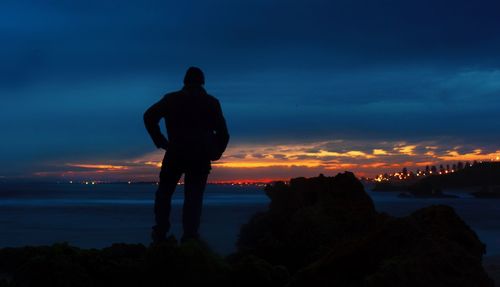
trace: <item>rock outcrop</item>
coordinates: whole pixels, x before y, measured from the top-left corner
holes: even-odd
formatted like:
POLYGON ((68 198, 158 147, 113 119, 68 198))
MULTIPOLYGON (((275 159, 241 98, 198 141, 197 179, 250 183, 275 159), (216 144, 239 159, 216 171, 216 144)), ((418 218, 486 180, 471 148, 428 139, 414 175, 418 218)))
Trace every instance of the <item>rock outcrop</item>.
POLYGON ((376 212, 370 197, 365 193, 363 187, 353 174, 347 172, 334 177, 300 178, 291 180, 289 185, 278 183, 265 189, 272 201, 268 211, 257 215, 246 225, 242 228, 238 244, 239 252, 246 254, 254 254, 273 264, 286 266, 291 272, 291 286, 473 286, 493 286, 493 282, 486 273, 481 263, 485 248, 476 235, 457 215, 451 207, 441 205, 424 208, 416 211, 407 217, 399 218, 376 212))
POLYGON ((297 178, 291 180, 289 186, 281 182, 266 187, 266 192, 271 200, 270 206, 268 211, 254 216, 247 225, 242 226, 241 231, 237 245, 240 252, 256 255, 268 261, 273 264, 284 265, 293 272, 320 258, 331 248, 332 242, 348 241, 366 235, 378 220, 372 200, 364 191, 363 185, 356 179, 352 173, 344 173, 335 177, 297 178))

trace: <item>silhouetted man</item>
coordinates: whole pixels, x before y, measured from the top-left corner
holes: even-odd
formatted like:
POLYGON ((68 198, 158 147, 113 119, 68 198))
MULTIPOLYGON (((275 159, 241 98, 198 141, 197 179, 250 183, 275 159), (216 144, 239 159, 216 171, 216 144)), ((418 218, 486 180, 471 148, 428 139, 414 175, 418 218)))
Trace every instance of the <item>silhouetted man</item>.
POLYGON ((156 223, 153 227, 152 236, 153 242, 163 241, 170 228, 170 221, 171 199, 180 178, 184 173, 184 183, 185 195, 183 209, 183 225, 184 233, 181 240, 198 239, 203 197, 208 175, 211 169, 211 161, 218 160, 225 150, 229 140, 229 136, 225 120, 218 100, 206 92, 203 86, 205 82, 203 73, 199 68, 191 67, 187 71, 184 78, 184 87, 179 91, 166 94, 161 100, 150 107, 144 114, 144 122, 147 130, 157 148, 161 148, 166 150, 161 169, 159 186, 156 192, 154 210, 156 223), (161 133, 159 122, 163 117, 166 123, 168 139, 161 133))

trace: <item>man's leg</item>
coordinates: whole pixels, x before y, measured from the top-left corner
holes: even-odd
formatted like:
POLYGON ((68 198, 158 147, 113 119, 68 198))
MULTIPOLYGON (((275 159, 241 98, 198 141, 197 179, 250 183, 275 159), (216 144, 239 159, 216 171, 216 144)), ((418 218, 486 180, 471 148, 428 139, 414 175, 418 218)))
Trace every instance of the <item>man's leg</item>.
POLYGON ((153 230, 152 237, 153 241, 160 241, 164 239, 171 226, 170 221, 171 199, 182 173, 181 169, 171 168, 173 167, 162 166, 160 174, 160 180, 158 188, 155 195, 154 211, 155 217, 155 223, 157 223, 153 226, 153 230))
POLYGON ((202 210, 203 196, 208 176, 208 171, 187 171, 185 175, 185 186, 183 212, 183 224, 184 234, 182 238, 184 240, 192 238, 198 238, 199 236, 198 231, 200 224, 202 210))

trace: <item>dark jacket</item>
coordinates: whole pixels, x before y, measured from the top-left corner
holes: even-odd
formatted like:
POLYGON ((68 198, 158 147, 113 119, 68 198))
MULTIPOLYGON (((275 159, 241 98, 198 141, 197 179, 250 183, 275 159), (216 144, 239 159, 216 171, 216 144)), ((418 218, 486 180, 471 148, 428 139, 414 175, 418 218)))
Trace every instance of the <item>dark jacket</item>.
POLYGON ((184 86, 182 90, 167 94, 158 102, 151 106, 144 114, 144 122, 147 130, 156 146, 167 150, 166 157, 173 164, 180 163, 193 165, 210 163, 211 160, 217 160, 221 157, 227 146, 229 139, 229 135, 226 124, 219 101, 214 97, 206 93, 205 89, 200 86, 184 86), (159 125, 159 121, 165 117, 168 139, 162 134, 159 125))

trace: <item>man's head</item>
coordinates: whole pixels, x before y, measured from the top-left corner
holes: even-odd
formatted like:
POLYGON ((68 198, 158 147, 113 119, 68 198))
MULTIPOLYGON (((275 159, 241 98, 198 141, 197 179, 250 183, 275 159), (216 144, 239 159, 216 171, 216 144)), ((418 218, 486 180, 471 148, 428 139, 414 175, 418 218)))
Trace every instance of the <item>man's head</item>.
POLYGON ((184 78, 184 84, 187 85, 196 86, 200 86, 205 84, 205 80, 204 75, 201 69, 197 67, 190 67, 187 71, 184 78))

